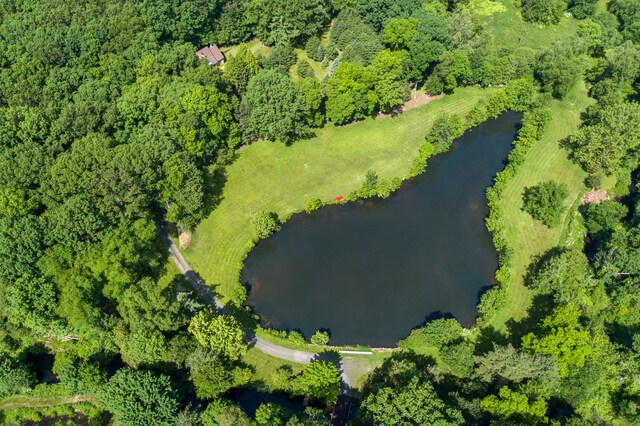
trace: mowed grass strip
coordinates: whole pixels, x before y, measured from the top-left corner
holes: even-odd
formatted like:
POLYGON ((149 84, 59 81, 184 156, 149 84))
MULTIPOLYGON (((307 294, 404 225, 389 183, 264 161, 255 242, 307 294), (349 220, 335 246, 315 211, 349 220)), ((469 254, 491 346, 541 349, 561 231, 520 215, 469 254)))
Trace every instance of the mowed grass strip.
POLYGON ((508 300, 507 307, 501 314, 496 316, 487 325, 501 331, 505 331, 505 323, 510 319, 519 320, 526 316, 532 295, 531 291, 524 286, 523 278, 527 268, 535 257, 558 245, 565 227, 570 219, 569 215, 570 207, 585 193, 584 181, 586 174, 581 168, 568 159, 568 152, 560 147, 560 141, 575 131, 580 123, 580 115, 592 101, 588 96, 584 83, 580 82, 563 101, 554 100, 552 104, 553 118, 546 135, 530 149, 523 164, 504 192, 501 201, 505 214, 507 240, 514 251, 511 280, 508 284, 508 300), (568 186, 570 196, 565 200, 566 210, 562 225, 550 229, 522 210, 524 189, 550 179, 568 186))
POLYGON ((221 203, 194 231, 190 245, 184 254, 190 264, 223 300, 228 300, 232 290, 238 282, 240 265, 252 236, 250 218, 253 213, 260 210, 275 212, 281 218, 302 210, 309 199, 316 197, 328 202, 340 195, 347 195, 360 186, 368 170, 373 170, 382 178, 402 177, 406 175, 435 117, 442 112, 464 116, 482 98, 486 99, 496 90, 471 87, 457 89, 455 94, 445 96, 426 105, 409 110, 395 117, 373 118, 346 126, 336 127, 330 124, 318 130, 315 138, 296 142, 292 146, 266 141, 257 142, 242 149, 234 163, 227 168, 227 177, 221 203))

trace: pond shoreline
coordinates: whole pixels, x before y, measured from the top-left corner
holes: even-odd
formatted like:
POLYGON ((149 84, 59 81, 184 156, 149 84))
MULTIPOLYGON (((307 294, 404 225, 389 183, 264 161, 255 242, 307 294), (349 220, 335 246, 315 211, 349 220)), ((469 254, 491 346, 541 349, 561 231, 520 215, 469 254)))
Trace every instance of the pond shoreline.
MULTIPOLYGON (((368 208, 367 206, 375 205, 381 202, 388 202, 374 199, 368 199, 365 201, 358 199, 356 203, 348 202, 332 202, 322 207, 319 211, 326 212, 327 207, 336 211, 340 211, 344 208, 350 209, 359 207, 368 208), (340 208, 336 207, 338 204, 340 208)), ((486 205, 486 200, 484 197, 484 191, 492 185, 492 180, 496 173, 503 169, 504 163, 501 157, 500 166, 490 174, 490 179, 486 182, 486 186, 482 187, 482 203, 472 203, 473 209, 469 207, 472 210, 476 210, 482 205, 486 205)), ((511 148, 511 144, 515 137, 515 129, 520 122, 521 118, 515 119, 515 113, 507 113, 503 116, 511 116, 513 119, 512 129, 508 140, 506 144, 507 150, 500 154, 505 158, 511 148)), ((303 221, 310 217, 307 213, 300 212, 283 219, 283 227, 288 228, 295 225, 294 224, 302 220, 303 221)), ((482 129, 491 124, 497 122, 496 120, 489 120, 470 130, 480 129, 480 131, 466 132, 461 139, 470 138, 476 138, 478 134, 482 135, 483 131, 482 129)), ((468 328, 472 328, 476 325, 478 297, 474 297, 473 308, 474 312, 473 317, 469 320, 463 321, 468 328)), ((246 252, 249 258, 255 250, 263 250, 265 246, 270 244, 271 239, 276 238, 282 231, 280 231, 269 239, 261 241, 255 248, 248 247, 252 253, 246 252)), ((402 183, 402 188, 392 194, 391 200, 399 193, 406 189, 407 185, 412 186, 414 181, 421 179, 421 175, 415 178, 404 179, 402 183)), ((435 160, 439 158, 448 158, 451 152, 457 147, 436 157, 429 161, 430 166, 435 161, 436 164, 444 160, 435 160)), ((395 341, 393 342, 389 341, 388 344, 375 344, 370 345, 366 342, 361 346, 370 346, 383 347, 392 351, 391 344, 395 345, 395 341)), ((265 326, 264 318, 264 314, 255 309, 250 294, 248 304, 256 312, 261 313, 261 325, 265 326)), ((490 284, 495 283, 495 278, 494 273, 497 266, 497 260, 496 265, 491 272, 490 280, 485 280, 485 284, 490 284)), ((260 332, 268 337, 274 337, 275 340, 286 342, 286 338, 271 335, 274 333, 260 332)), ((283 327, 276 323, 276 325, 286 329, 298 330, 304 327, 296 327, 296 324, 292 324, 287 327, 283 327)), ((404 331, 405 336, 413 328, 423 322, 419 321, 413 324, 413 327, 407 327, 404 331)), ((342 347, 342 345, 349 346, 351 342, 341 340, 337 343, 342 347)), ((246 258, 243 264, 243 278, 247 278, 244 275, 247 265, 246 258)), ((326 215, 327 213, 321 213, 315 212, 311 215, 326 215)), ((487 232, 482 223, 482 232, 487 232)), ((483 221, 486 214, 484 212, 481 217, 483 221)), ((308 328, 305 334, 310 337, 308 328)), ((491 244, 491 248, 495 253, 495 248, 491 244)), ((484 284, 481 288, 488 288, 484 284)), ((291 345, 296 345, 293 341, 291 345)), ((431 168, 426 169, 431 171, 431 168)), ((279 293, 280 297, 283 294, 279 293)))

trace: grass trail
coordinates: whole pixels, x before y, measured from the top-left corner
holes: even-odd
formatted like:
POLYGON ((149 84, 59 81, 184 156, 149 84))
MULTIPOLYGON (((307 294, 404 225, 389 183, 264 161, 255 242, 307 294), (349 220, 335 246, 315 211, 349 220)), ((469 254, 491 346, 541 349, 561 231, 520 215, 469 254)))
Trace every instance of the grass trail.
POLYGON ((543 253, 559 243, 562 233, 569 219, 569 207, 583 195, 585 172, 568 159, 567 152, 559 147, 559 142, 577 129, 580 122, 580 113, 584 111, 591 101, 588 97, 584 83, 580 82, 563 101, 554 100, 552 105, 553 117, 550 127, 543 139, 534 145, 526 156, 526 160, 505 190, 501 201, 505 214, 507 238, 514 250, 512 279, 508 284, 508 304, 502 314, 493 318, 489 325, 500 331, 505 331, 505 322, 512 318, 518 320, 526 316, 532 293, 523 285, 523 277, 527 268, 535 256, 543 253), (546 180, 553 180, 559 183, 564 183, 568 186, 570 194, 565 203, 567 209, 563 223, 551 230, 522 210, 523 203, 522 196, 524 189, 546 180))
POLYGON ((44 397, 37 397, 25 395, 8 397, 0 401, 0 410, 5 410, 21 408, 44 408, 62 405, 75 404, 84 402, 95 403, 95 395, 56 396, 44 397))

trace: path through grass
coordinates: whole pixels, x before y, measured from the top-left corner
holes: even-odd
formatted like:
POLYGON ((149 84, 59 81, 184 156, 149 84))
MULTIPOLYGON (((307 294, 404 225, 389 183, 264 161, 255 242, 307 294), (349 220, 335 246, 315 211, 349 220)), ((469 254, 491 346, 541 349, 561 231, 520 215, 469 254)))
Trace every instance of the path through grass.
POLYGON ((86 395, 64 396, 45 396, 41 397, 26 395, 21 395, 13 396, 0 400, 0 410, 5 410, 23 408, 44 408, 81 403, 85 402, 95 404, 96 396, 92 394, 88 394, 86 395))

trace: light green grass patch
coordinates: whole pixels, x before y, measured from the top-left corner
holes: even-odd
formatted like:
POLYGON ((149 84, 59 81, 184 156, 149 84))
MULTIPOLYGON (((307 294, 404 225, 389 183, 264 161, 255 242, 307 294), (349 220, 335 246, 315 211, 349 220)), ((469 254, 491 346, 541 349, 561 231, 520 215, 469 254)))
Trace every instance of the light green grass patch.
MULTIPOLYGON (((270 49, 270 47, 264 44, 263 44, 259 39, 255 38, 245 43, 250 51, 255 55, 259 55, 268 56, 270 49)), ((227 59, 231 56, 235 56, 241 44, 235 44, 237 45, 225 46, 220 48, 220 49, 227 59)))
POLYGON ((0 401, 0 410, 4 410, 26 408, 44 408, 81 403, 85 402, 95 404, 97 395, 91 394, 85 395, 63 396, 42 396, 18 395, 5 398, 0 401))
POLYGON ((301 364, 273 357, 265 354, 254 348, 250 348, 243 360, 246 363, 255 371, 252 377, 251 384, 260 387, 265 387, 270 390, 279 390, 274 387, 273 379, 273 375, 279 368, 284 367, 290 368, 293 374, 296 375, 302 372, 303 365, 301 364))
POLYGON ((507 7, 499 1, 485 0, 471 0, 467 7, 469 9, 478 16, 490 16, 499 13, 507 11, 507 7))
MULTIPOLYGON (((318 80, 322 81, 329 71, 330 66, 322 67, 320 62, 315 61, 309 58, 305 50, 301 49, 295 49, 295 54, 296 52, 298 62, 303 61, 308 61, 315 74, 315 76, 318 80)), ((297 68, 297 63, 292 66, 293 67, 289 70, 289 74, 293 81, 298 81, 297 68)))
POLYGON ((392 351, 385 351, 383 352, 374 352, 373 355, 348 355, 342 354, 341 359, 342 367, 350 382, 352 388, 361 390, 369 374, 378 367, 382 365, 386 359, 390 357, 393 353, 392 351))
MULTIPOLYGON (((563 16, 559 24, 550 26, 539 25, 526 22, 521 18, 520 9, 514 5, 512 1, 508 0, 495 0, 490 3, 500 3, 504 11, 500 13, 493 13, 482 18, 494 36, 494 45, 500 47, 508 47, 514 49, 520 47, 525 47, 537 52, 545 49, 551 47, 554 42, 562 40, 575 34, 579 21, 569 17, 563 16)), ((477 0, 477 1, 484 2, 489 0, 477 0)))

